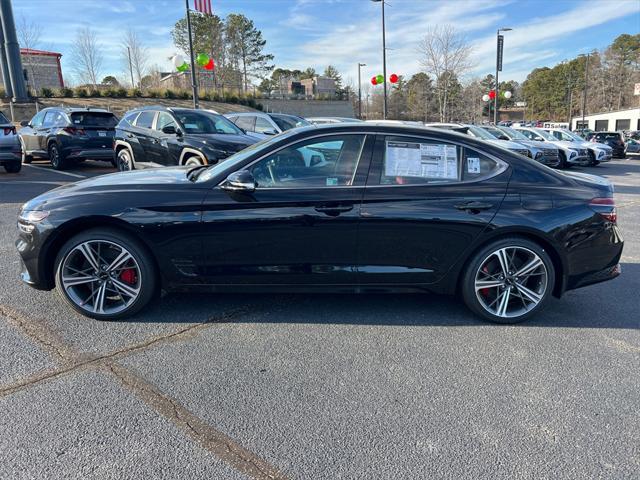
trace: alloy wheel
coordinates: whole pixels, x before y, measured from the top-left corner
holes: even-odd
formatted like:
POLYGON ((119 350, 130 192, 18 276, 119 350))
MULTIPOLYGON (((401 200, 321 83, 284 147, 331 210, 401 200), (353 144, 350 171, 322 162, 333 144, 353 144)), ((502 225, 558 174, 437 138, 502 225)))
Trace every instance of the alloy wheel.
POLYGON ((50 161, 53 167, 57 169, 59 162, 59 152, 57 146, 53 145, 52 144, 49 150, 50 160, 50 161))
POLYGON ((125 150, 121 150, 118 154, 117 159, 117 167, 119 171, 128 171, 132 170, 132 164, 129 155, 125 150))
POLYGON ((123 246, 107 240, 90 240, 77 245, 66 255, 60 267, 60 282, 68 298, 83 310, 96 314, 116 314, 129 308, 138 298, 140 294, 142 283, 141 269, 133 255, 123 246))
POLYGON ((481 264, 476 273, 475 280, 475 291, 478 301, 485 310, 492 315, 504 318, 513 318, 521 316, 536 308, 544 298, 548 284, 548 272, 544 262, 536 253, 526 247, 505 247, 497 250, 488 255, 481 264))

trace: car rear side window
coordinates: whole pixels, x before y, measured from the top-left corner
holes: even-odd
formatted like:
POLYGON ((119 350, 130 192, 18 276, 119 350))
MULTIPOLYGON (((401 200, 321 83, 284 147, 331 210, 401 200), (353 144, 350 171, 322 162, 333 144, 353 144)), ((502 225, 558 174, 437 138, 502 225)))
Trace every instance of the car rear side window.
POLYGON ((381 168, 372 170, 372 174, 377 170, 378 179, 368 183, 376 183, 380 185, 405 185, 453 183, 478 180, 492 175, 498 172, 503 165, 476 150, 442 141, 428 139, 400 137, 386 137, 383 147, 381 168))
POLYGON ((121 124, 124 122, 130 125, 134 125, 134 122, 139 113, 140 112, 134 112, 128 114, 122 119, 121 124))
POLYGON ((113 114, 105 112, 75 112, 70 114, 71 122, 74 126, 93 127, 98 127, 109 128, 114 127, 117 123, 117 118, 113 114))
POLYGON ((145 128, 150 129, 152 126, 155 113, 154 111, 144 111, 140 113, 135 122, 135 126, 141 128, 145 128))
POLYGON ((264 118, 262 117, 256 117, 255 131, 258 133, 262 133, 271 132, 275 131, 275 129, 271 123, 264 118))
POLYGON ((237 116, 233 121, 237 126, 247 131, 255 131, 255 122, 256 116, 237 116))

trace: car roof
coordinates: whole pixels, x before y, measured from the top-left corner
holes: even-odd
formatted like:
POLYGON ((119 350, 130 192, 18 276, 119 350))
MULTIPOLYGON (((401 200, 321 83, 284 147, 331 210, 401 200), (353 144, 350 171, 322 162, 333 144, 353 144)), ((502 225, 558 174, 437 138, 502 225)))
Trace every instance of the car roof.
POLYGON ((98 113, 106 113, 115 115, 114 113, 108 110, 100 108, 84 107, 48 107, 40 111, 62 111, 66 113, 85 113, 89 112, 98 113))

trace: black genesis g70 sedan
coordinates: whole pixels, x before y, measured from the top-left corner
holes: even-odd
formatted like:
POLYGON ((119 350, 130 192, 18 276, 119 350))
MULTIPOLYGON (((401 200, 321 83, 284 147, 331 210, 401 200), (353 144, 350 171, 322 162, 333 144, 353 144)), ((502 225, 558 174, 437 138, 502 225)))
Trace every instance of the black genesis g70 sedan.
POLYGON ((248 148, 213 166, 179 167, 117 173, 62 186, 25 203, 19 215, 17 248, 23 263, 22 279, 37 289, 57 289, 72 308, 89 317, 108 320, 130 316, 142 309, 160 289, 222 291, 325 291, 390 292, 425 291, 459 295, 474 313, 491 321, 505 323, 523 321, 544 307, 551 295, 558 297, 569 290, 617 277, 623 241, 618 228, 612 186, 607 180, 587 174, 558 172, 490 143, 446 130, 372 123, 358 123, 307 127, 291 130, 248 148))

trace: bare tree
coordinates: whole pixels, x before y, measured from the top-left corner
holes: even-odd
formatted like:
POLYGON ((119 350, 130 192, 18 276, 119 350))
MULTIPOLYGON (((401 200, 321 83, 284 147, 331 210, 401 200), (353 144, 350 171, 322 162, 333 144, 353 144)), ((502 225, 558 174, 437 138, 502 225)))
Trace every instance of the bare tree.
POLYGON ((82 82, 91 84, 97 86, 103 64, 102 46, 97 43, 95 32, 88 27, 78 29, 74 43, 71 52, 71 58, 73 69, 82 82))
POLYGON ((421 56, 420 62, 426 73, 434 77, 436 84, 436 94, 441 122, 447 121, 449 113, 448 108, 450 101, 449 96, 455 80, 468 71, 471 67, 470 56, 472 49, 464 37, 457 33, 452 25, 440 25, 429 28, 424 38, 418 46, 418 51, 421 56))
POLYGON ((130 54, 131 68, 139 87, 141 87, 142 79, 148 72, 148 51, 147 47, 143 45, 141 40, 136 31, 130 28, 125 32, 122 42, 122 56, 128 72, 130 67, 129 56, 130 54))
MULTIPOLYGON (((33 50, 38 48, 41 38, 42 26, 32 21, 27 20, 25 16, 21 16, 17 29, 19 43, 22 48, 33 50)), ((38 91, 37 78, 35 74, 35 68, 32 55, 26 55, 25 58, 29 81, 34 90, 36 95, 38 91)))

